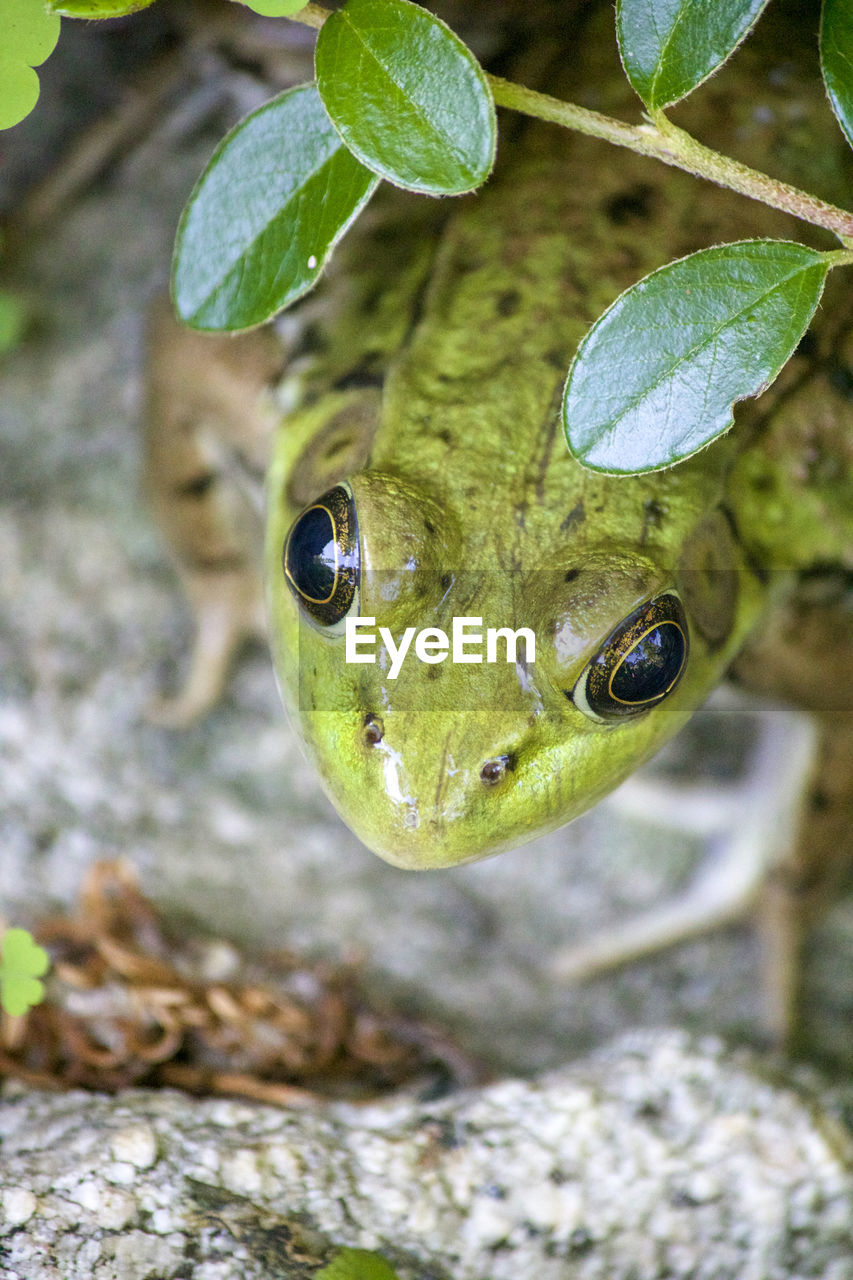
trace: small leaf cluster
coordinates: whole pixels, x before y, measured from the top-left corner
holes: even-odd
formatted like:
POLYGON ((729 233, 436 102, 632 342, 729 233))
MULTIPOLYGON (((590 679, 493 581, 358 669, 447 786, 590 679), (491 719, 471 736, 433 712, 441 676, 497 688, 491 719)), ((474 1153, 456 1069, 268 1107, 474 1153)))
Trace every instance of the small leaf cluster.
POLYGON ((48 956, 43 948, 36 944, 29 932, 21 928, 9 928, 4 932, 0 946, 0 1007, 12 1016, 21 1016, 31 1007, 41 1002, 45 994, 44 984, 40 980, 50 966, 48 956))
MULTIPOLYGON (((758 394, 774 381, 798 345, 818 305, 829 269, 846 255, 817 252, 790 241, 754 240, 708 248, 662 267, 624 292, 591 328, 579 346, 567 378, 563 402, 564 429, 571 453, 588 468, 614 474, 641 473, 672 465, 709 444, 733 425, 733 403, 758 394)), ((730 57, 752 28, 769 0, 618 0, 616 35, 625 72, 653 118, 660 122, 663 109, 686 97, 730 57)), ((822 29, 822 59, 828 96, 849 140, 853 143, 853 10, 845 0, 825 0, 822 29)))
MULTIPOLYGON (((193 191, 178 225, 171 288, 177 314, 197 330, 242 330, 262 324, 313 287, 339 241, 382 181, 432 196, 452 196, 475 190, 490 176, 496 151, 496 120, 492 84, 472 53, 442 21, 410 0, 348 0, 333 14, 292 0, 241 0, 258 13, 284 16, 303 9, 318 30, 314 82, 284 92, 241 121, 222 141, 193 191)), ((839 232, 846 249, 822 253, 788 241, 757 240, 714 246, 667 265, 628 289, 596 322, 580 345, 566 379, 562 410, 568 448, 584 466, 615 474, 637 473, 670 466, 707 445, 732 425, 734 403, 764 391, 789 359, 815 312, 829 269, 853 261, 853 239, 839 232)), ((700 146, 669 122, 664 110, 690 94, 734 53, 760 17, 769 0, 617 0, 616 25, 621 61, 657 136, 700 146)), ((853 6, 849 0, 823 0, 820 39, 821 63, 829 102, 848 140, 853 146, 853 6)), ((150 0, 49 0, 55 12, 128 11, 150 0)))
POLYGON ((42 64, 52 52, 59 38, 60 19, 32 0, 0 0, 0 105, 0 129, 10 128, 26 117, 35 106, 39 96, 39 80, 34 68, 42 64))
POLYGON ((398 186, 432 195, 453 195, 473 190, 487 178, 497 149, 495 109, 487 78, 472 54, 443 22, 408 0, 348 0, 344 7, 328 16, 318 35, 315 58, 316 82, 284 92, 240 122, 220 144, 190 198, 179 225, 172 281, 174 303, 182 319, 199 330, 243 329, 258 325, 306 293, 315 283, 336 244, 384 178, 398 186))

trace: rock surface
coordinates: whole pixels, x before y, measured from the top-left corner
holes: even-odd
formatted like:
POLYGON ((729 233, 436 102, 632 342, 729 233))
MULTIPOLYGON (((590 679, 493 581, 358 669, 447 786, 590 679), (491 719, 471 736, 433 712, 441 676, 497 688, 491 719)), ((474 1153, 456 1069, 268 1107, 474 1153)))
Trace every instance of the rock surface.
POLYGON ((783 1084, 757 1060, 716 1043, 672 1035, 633 1037, 534 1083, 510 1079, 441 1103, 394 1100, 367 1108, 332 1106, 320 1112, 286 1112, 229 1101, 194 1101, 176 1094, 130 1091, 115 1101, 84 1094, 8 1096, 0 1113, 0 1280, 179 1280, 287 1280, 312 1274, 298 1264, 293 1236, 317 1228, 332 1243, 379 1250, 399 1271, 401 1280, 658 1280, 788 1280, 851 1280, 850 1224, 853 1219, 853 1138, 840 1119, 853 1096, 817 1091, 815 1079, 783 1084))

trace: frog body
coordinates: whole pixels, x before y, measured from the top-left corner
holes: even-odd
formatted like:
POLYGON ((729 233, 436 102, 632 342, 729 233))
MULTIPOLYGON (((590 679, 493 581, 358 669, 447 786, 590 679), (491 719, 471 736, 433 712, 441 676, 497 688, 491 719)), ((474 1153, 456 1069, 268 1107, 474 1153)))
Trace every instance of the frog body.
MULTIPOLYGON (((438 243, 419 319, 390 365, 363 432, 358 462, 335 467, 334 433, 323 437, 332 465, 317 468, 318 407, 291 416, 279 433, 270 474, 266 573, 272 645, 284 698, 333 801, 362 840, 387 860, 411 868, 453 865, 518 845, 575 817, 606 794, 675 732, 716 685, 763 616, 809 565, 851 562, 851 456, 839 421, 853 427, 852 408, 803 362, 743 420, 740 430, 678 467, 644 476, 611 477, 586 471, 568 454, 559 429, 558 401, 571 355, 587 328, 622 289, 669 258, 727 237, 733 197, 623 152, 602 155, 601 144, 530 128, 487 188, 456 211, 438 243), (359 598, 349 607, 399 638, 408 626, 451 632, 454 617, 481 618, 483 628, 530 628, 536 635, 535 662, 405 662, 393 676, 387 654, 370 663, 346 663, 342 627, 314 620, 282 571, 282 551, 302 507, 341 483, 350 494, 360 545, 359 598), (677 686, 650 709, 601 722, 581 709, 578 684, 604 642, 632 612, 671 592, 683 605, 690 651, 677 686), (804 503, 799 470, 816 393, 827 423, 821 446, 832 480, 804 503), (796 544, 785 533, 795 511, 800 525, 796 544)), ((756 207, 748 220, 750 234, 792 235, 790 222, 756 207)), ((349 440, 354 430, 337 409, 338 430, 349 440)))
MULTIPOLYGON (((271 644, 282 694, 326 789, 347 823, 379 855, 407 869, 454 865, 507 849, 563 824, 598 801, 681 728, 776 609, 795 598, 802 576, 853 569, 853 403, 841 380, 847 319, 838 292, 829 289, 810 352, 797 357, 770 391, 739 414, 736 430, 680 466, 645 476, 611 477, 586 471, 567 452, 558 419, 566 368, 584 332, 620 291, 662 263, 714 243, 762 235, 829 244, 800 224, 654 162, 548 126, 520 127, 483 191, 441 206, 400 195, 405 215, 384 212, 380 196, 362 239, 340 254, 326 293, 342 305, 308 302, 310 342, 298 338, 277 395, 288 406, 273 434, 264 569, 271 644), (376 662, 346 662, 346 615, 372 619, 398 641, 407 629, 452 632, 454 618, 481 619, 480 631, 527 628, 535 635, 535 659, 487 662, 422 661, 411 651, 392 679, 390 657, 375 645, 376 662), (350 538, 315 594, 311 543, 327 528, 350 538), (625 694, 626 654, 643 652, 659 677, 625 694)), ((703 107, 686 104, 680 121, 708 142, 807 186, 802 164, 818 163, 818 193, 837 199, 845 180, 807 139, 835 128, 817 85, 795 85, 800 106, 795 128, 784 116, 793 85, 757 68, 775 39, 772 34, 702 90, 703 107)), ((584 45, 587 80, 566 94, 600 110, 636 117, 636 105, 615 60, 610 9, 605 27, 572 34, 584 45)), ((232 340, 249 348, 261 339, 251 334, 232 340)))

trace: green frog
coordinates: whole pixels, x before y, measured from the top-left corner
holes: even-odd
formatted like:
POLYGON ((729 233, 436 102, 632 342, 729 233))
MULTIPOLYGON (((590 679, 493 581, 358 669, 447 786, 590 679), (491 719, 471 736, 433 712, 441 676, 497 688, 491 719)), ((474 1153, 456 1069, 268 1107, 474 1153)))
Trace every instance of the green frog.
MULTIPOLYGON (((663 263, 714 243, 764 235, 831 245, 806 226, 648 159, 558 129, 504 118, 497 171, 480 193, 442 203, 385 191, 341 250, 324 287, 279 329, 215 339, 181 330, 162 307, 151 330, 151 484, 199 621, 195 658, 184 694, 158 708, 160 719, 181 723, 213 703, 237 643, 263 625, 246 481, 267 469, 263 571, 270 641, 283 699, 333 804, 366 845, 400 868, 450 867, 517 846, 569 821, 600 800, 672 737, 727 674, 817 712, 821 726, 807 822, 810 866, 849 820, 851 630, 847 608, 853 548, 853 333, 843 289, 829 288, 818 321, 775 386, 740 412, 735 430, 682 465, 643 476, 610 477, 585 470, 569 455, 559 427, 559 405, 566 370, 583 333, 620 291, 663 263)), ((844 204, 850 199, 849 154, 825 104, 813 62, 801 69, 788 36, 783 59, 772 31, 759 32, 724 71, 673 114, 703 141, 844 204)), ((571 39, 584 53, 584 79, 558 89, 588 106, 636 120, 638 105, 618 68, 610 9, 581 26, 581 5, 571 39)), ((565 64, 566 16, 552 17, 520 60, 550 87, 549 66, 565 64)))

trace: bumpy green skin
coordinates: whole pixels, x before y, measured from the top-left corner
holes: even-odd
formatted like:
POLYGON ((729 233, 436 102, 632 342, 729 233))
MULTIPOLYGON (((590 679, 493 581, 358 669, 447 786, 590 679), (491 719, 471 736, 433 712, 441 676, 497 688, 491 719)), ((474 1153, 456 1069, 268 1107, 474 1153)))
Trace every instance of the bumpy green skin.
MULTIPOLYGON (((337 389, 290 415, 281 431, 270 475, 266 572, 274 654, 283 696, 336 807, 362 840, 384 858, 407 869, 455 865, 515 846, 575 818, 613 788, 676 732, 716 685, 767 609, 811 564, 851 563, 853 492, 849 454, 836 441, 852 433, 851 407, 841 395, 833 402, 825 365, 798 365, 788 379, 793 389, 753 411, 740 429, 678 468, 643 477, 610 478, 585 471, 570 458, 557 425, 564 374, 582 333, 619 291, 663 262, 708 244, 763 234, 794 238, 801 230, 775 214, 604 144, 533 127, 482 193, 458 203, 438 243, 416 324, 388 364, 383 388, 337 389), (362 590, 357 612, 399 635, 406 626, 452 628, 452 616, 483 616, 483 627, 531 627, 538 638, 534 665, 425 665, 411 655, 393 682, 382 665, 346 665, 343 638, 305 620, 281 573, 282 545, 298 510, 344 476, 353 487, 361 536, 362 590), (593 722, 567 696, 607 635, 638 604, 669 588, 681 593, 690 626, 689 666, 677 688, 649 712, 613 726, 593 722), (803 448, 816 403, 826 425, 820 444, 834 478, 804 502, 803 448), (482 765, 505 756, 511 764, 497 785, 482 781, 482 765), (378 745, 364 731, 368 716, 383 722, 378 745), (784 534, 796 512, 797 543, 784 534)), ((589 58, 596 107, 619 110, 622 79, 595 51, 589 58)), ((707 108, 724 139, 740 112, 738 86, 720 76, 707 108)), ((363 368, 371 316, 362 314, 347 329, 354 365, 363 368)), ((747 133, 762 90, 758 72, 746 59, 747 133)), ((750 158, 774 171, 773 139, 762 135, 750 158)), ((418 271, 391 273, 379 258, 389 295, 401 280, 412 286, 418 271)), ((700 120, 689 123, 701 137, 716 140, 700 120)))

